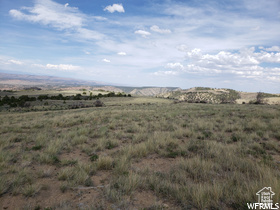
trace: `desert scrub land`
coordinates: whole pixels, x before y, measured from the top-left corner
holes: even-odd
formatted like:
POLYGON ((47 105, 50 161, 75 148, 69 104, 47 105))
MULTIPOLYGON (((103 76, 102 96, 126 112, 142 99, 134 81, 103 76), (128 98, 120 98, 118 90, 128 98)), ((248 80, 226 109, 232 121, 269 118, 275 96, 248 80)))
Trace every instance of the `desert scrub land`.
POLYGON ((274 105, 201 104, 175 103, 171 100, 155 98, 107 98, 101 99, 107 106, 82 109, 18 113, 0 112, 0 207, 6 209, 247 209, 247 203, 257 202, 256 192, 265 187, 271 187, 275 194, 274 203, 279 203, 280 191, 280 106, 274 105))

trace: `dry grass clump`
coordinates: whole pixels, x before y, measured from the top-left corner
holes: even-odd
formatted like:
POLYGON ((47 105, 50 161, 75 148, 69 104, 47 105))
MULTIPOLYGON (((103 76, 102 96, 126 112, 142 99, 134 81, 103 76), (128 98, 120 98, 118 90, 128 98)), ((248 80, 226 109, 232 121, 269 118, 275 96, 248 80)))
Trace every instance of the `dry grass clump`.
POLYGON ((80 186, 78 185, 85 186, 92 186, 93 184, 88 173, 81 167, 79 166, 75 166, 77 167, 68 167, 61 170, 58 175, 58 180, 65 181, 67 181, 70 187, 71 186, 80 186))

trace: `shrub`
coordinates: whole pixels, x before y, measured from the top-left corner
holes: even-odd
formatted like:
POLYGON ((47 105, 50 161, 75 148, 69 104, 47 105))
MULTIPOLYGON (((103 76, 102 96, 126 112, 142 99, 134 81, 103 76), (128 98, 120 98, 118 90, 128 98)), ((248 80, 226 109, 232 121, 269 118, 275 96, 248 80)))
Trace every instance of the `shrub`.
POLYGON ((96 154, 93 154, 94 155, 91 155, 90 159, 91 161, 95 161, 100 157, 96 154))
POLYGON ((30 149, 33 150, 41 150, 42 148, 42 146, 40 145, 36 145, 38 146, 34 146, 30 149))
POLYGON ((103 102, 99 101, 101 100, 97 100, 92 104, 96 107, 100 107, 104 106, 103 102))

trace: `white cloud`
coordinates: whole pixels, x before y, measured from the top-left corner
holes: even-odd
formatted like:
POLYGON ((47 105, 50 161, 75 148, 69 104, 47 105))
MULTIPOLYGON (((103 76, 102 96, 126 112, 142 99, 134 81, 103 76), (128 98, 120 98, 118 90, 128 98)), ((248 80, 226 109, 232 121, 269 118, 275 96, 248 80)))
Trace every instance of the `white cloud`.
POLYGON ((85 21, 83 15, 79 13, 77 9, 70 7, 66 7, 63 5, 54 2, 49 0, 37 0, 35 6, 33 7, 25 7, 21 9, 21 11, 16 10, 10 10, 10 15, 18 19, 25 20, 32 22, 36 22, 45 25, 49 25, 56 28, 61 30, 73 28, 79 28, 83 26, 85 21), (26 13, 21 12, 25 11, 28 13, 26 13))
POLYGON ((178 75, 178 72, 174 71, 156 71, 158 72, 154 72, 153 75, 158 76, 171 76, 178 75))
MULTIPOLYGON (((186 59, 187 65, 179 62, 169 63, 165 64, 165 68, 171 69, 167 71, 158 71, 153 74, 159 76, 164 76, 171 75, 176 76, 184 74, 195 74, 203 76, 212 75, 218 75, 216 74, 225 75, 230 74, 243 78, 261 80, 267 80, 276 81, 280 80, 280 68, 263 67, 261 64, 266 63, 280 63, 280 53, 268 52, 264 51, 256 52, 254 47, 252 48, 247 48, 243 49, 238 52, 234 53, 225 51, 221 51, 215 54, 203 53, 201 49, 196 48, 187 52, 186 53, 186 59)), ((277 47, 272 47, 271 50, 277 50, 277 47)))
POLYGON ((8 60, 9 63, 20 65, 23 65, 23 62, 16 60, 10 59, 12 60, 8 60))
POLYGON ((280 47, 278 46, 273 46, 269 48, 264 49, 267 51, 271 51, 280 52, 280 47))
POLYGON ((23 20, 35 23, 38 23, 43 25, 52 27, 60 31, 64 30, 68 33, 76 35, 81 38, 92 39, 101 39, 105 36, 98 32, 85 28, 88 17, 79 11, 77 8, 68 6, 68 3, 64 5, 54 2, 50 0, 37 0, 34 7, 22 7, 21 10, 17 10, 13 9, 9 11, 9 14, 16 19, 23 20))
POLYGON ((101 61, 108 63, 112 62, 111 61, 105 58, 101 61))
POLYGON ((185 52, 189 49, 188 46, 187 46, 183 44, 180 45, 176 47, 179 51, 184 52, 185 52))
POLYGON ((150 35, 151 35, 151 33, 147 31, 142 30, 138 30, 133 33, 138 34, 145 38, 150 35))
POLYGON ((118 55, 125 56, 127 54, 124 52, 118 52, 118 55))
POLYGON ((187 59, 191 59, 193 62, 198 63, 201 65, 208 66, 212 65, 213 66, 232 66, 253 65, 258 65, 261 61, 262 60, 260 55, 256 53, 254 53, 254 48, 247 49, 239 52, 240 53, 233 53, 222 51, 218 53, 213 55, 209 54, 203 54, 200 49, 194 49, 194 50, 187 52, 186 57, 187 59))
POLYGON ((20 19, 24 19, 24 17, 25 17, 23 13, 17 10, 12 9, 12 10, 9 11, 9 14, 14 17, 20 19))
POLYGON ((271 52, 270 53, 266 52, 260 52, 262 53, 257 53, 254 55, 258 57, 257 58, 260 62, 275 63, 280 63, 280 51, 279 53, 275 53, 271 52))
POLYGON ((94 19, 99 21, 103 21, 107 20, 107 18, 100 16, 93 16, 94 19))
MULTIPOLYGON (((259 52, 255 52, 255 47, 243 49, 236 53, 221 51, 216 54, 203 54, 200 49, 195 49, 190 51, 186 53, 186 59, 192 62, 186 67, 184 67, 184 71, 188 72, 197 73, 201 72, 208 73, 229 73, 234 74, 241 77, 255 79, 266 78, 274 76, 280 78, 280 68, 276 68, 264 67, 261 66, 262 63, 280 63, 280 53, 270 53, 263 51, 259 52)), ((275 47, 273 50, 277 50, 275 47)))
POLYGON ((91 30, 84 28, 78 28, 76 31, 78 36, 84 39, 89 40, 98 40, 104 38, 104 35, 96 31, 91 30))
POLYGON ((194 64, 189 64, 184 66, 183 64, 179 63, 169 63, 164 67, 167 68, 171 69, 173 70, 163 71, 159 71, 155 72, 155 75, 159 76, 170 75, 181 75, 184 73, 195 74, 206 75, 213 74, 217 74, 222 73, 222 71, 218 69, 212 68, 210 68, 194 64))
POLYGON ((51 64, 47 64, 45 67, 45 68, 50 69, 60 70, 65 71, 75 71, 81 69, 79 66, 74 66, 70 64, 61 64, 57 65, 51 64))
POLYGON ((150 27, 151 30, 155 32, 161 33, 162 34, 166 34, 171 33, 171 30, 167 29, 160 29, 159 26, 155 25, 154 25, 150 27))
POLYGON ((196 48, 188 52, 187 53, 186 57, 193 59, 197 59, 201 58, 202 54, 201 53, 201 49, 196 48))
POLYGON ((184 66, 180 63, 168 63, 165 67, 165 68, 169 68, 173 69, 182 70, 184 69, 184 66))
POLYGON ((122 4, 112 4, 114 5, 110 5, 104 8, 104 11, 109 11, 107 12, 114 13, 116 11, 120 13, 124 13, 125 11, 122 4))
POLYGON ((165 67, 166 68, 171 69, 173 70, 164 71, 160 71, 154 72, 154 75, 159 76, 173 76, 178 75, 184 72, 185 68, 184 68, 183 64, 176 62, 178 63, 167 63, 165 67))

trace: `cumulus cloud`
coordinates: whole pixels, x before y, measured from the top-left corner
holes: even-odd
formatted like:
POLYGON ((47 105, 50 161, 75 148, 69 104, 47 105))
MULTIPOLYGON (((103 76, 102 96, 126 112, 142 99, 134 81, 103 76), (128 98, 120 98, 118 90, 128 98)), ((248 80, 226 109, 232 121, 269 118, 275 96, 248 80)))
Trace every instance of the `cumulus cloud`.
MULTIPOLYGON (((269 56, 275 56, 272 54, 266 53, 262 54, 254 52, 255 48, 245 49, 244 50, 237 53, 233 53, 224 51, 220 51, 219 53, 213 55, 211 54, 203 54, 200 49, 196 48, 186 53, 186 57, 187 59, 191 59, 192 61, 200 64, 201 65, 205 65, 210 66, 208 65, 223 66, 232 66, 253 65, 257 65, 265 59, 264 57, 269 58, 269 56)), ((275 58, 274 61, 279 62, 275 58)))
POLYGON ((124 13, 125 11, 122 4, 112 4, 114 5, 110 5, 104 8, 104 11, 107 11, 111 13, 114 13, 115 11, 120 13, 124 13))
POLYGON ((166 34, 171 33, 171 30, 167 29, 160 29, 159 26, 155 25, 154 25, 150 27, 151 30, 155 32, 161 33, 162 34, 166 34))
POLYGON ((184 69, 184 66, 180 63, 168 63, 165 67, 165 68, 169 68, 173 69, 182 70, 184 69))
POLYGON ((270 52, 272 53, 263 52, 261 53, 256 54, 258 55, 258 59, 262 62, 273 63, 280 63, 280 53, 276 53, 270 52))
POLYGON ((266 51, 271 51, 280 52, 280 47, 278 46, 273 46, 269 48, 265 48, 266 51))
MULTIPOLYGON (((235 74, 242 77, 251 78, 267 78, 272 76, 280 78, 279 70, 280 68, 276 68, 273 70, 272 68, 260 66, 264 63, 280 63, 280 53, 268 52, 264 51, 256 52, 254 47, 251 48, 243 49, 238 52, 234 53, 223 51, 221 51, 216 54, 203 54, 200 49, 194 49, 186 53, 186 59, 191 62, 192 66, 184 67, 184 70, 188 71, 191 70, 196 70, 197 72, 204 71, 204 72, 229 73, 235 74)), ((273 46, 271 50, 275 51, 278 49, 273 46)))
POLYGON ((108 63, 112 62, 111 61, 105 58, 101 61, 108 63))
POLYGON ((158 71, 154 73, 154 75, 159 76, 173 76, 178 75, 184 72, 185 68, 184 68, 183 64, 182 64, 178 62, 174 63, 167 63, 165 66, 166 69, 170 69, 171 70, 163 71, 158 71))
POLYGON ((47 64, 45 67, 45 68, 50 69, 60 70, 63 71, 75 71, 80 69, 80 67, 79 66, 75 66, 70 64, 61 64, 57 65, 51 64, 47 64))
POLYGON ((151 33, 147 31, 142 30, 138 30, 133 33, 138 34, 145 38, 150 35, 151 35, 151 33))
POLYGON ((118 52, 118 55, 125 56, 127 54, 124 52, 118 52))
POLYGON ((23 7, 19 10, 12 9, 8 13, 13 17, 19 20, 29 21, 29 22, 42 24, 43 25, 52 27, 60 31, 65 30, 69 33, 70 31, 81 38, 97 39, 101 39, 104 37, 101 33, 91 30, 85 28, 88 17, 79 11, 77 8, 68 6, 68 3, 64 5, 55 2, 51 0, 36 0, 34 7, 23 7))
POLYGON ((201 58, 202 55, 201 50, 202 49, 196 48, 192 50, 188 52, 187 51, 186 57, 189 58, 193 59, 197 59, 201 58))
POLYGON ((280 63, 280 53, 274 53, 279 48, 275 47, 267 48, 273 52, 262 51, 260 52, 256 52, 254 47, 251 48, 247 48, 234 53, 225 51, 221 51, 215 54, 203 53, 201 49, 196 48, 192 50, 186 51, 186 65, 178 62, 171 63, 167 63, 164 67, 170 70, 164 71, 158 71, 153 74, 158 76, 175 75, 180 75, 184 73, 204 75, 223 74, 232 74, 238 77, 254 79, 263 79, 267 80, 280 81, 280 67, 272 68, 268 66, 265 66, 265 63, 280 63))
POLYGON ((12 9, 12 10, 9 11, 9 14, 14 17, 20 19, 24 19, 25 17, 23 13, 17 10, 12 9))

